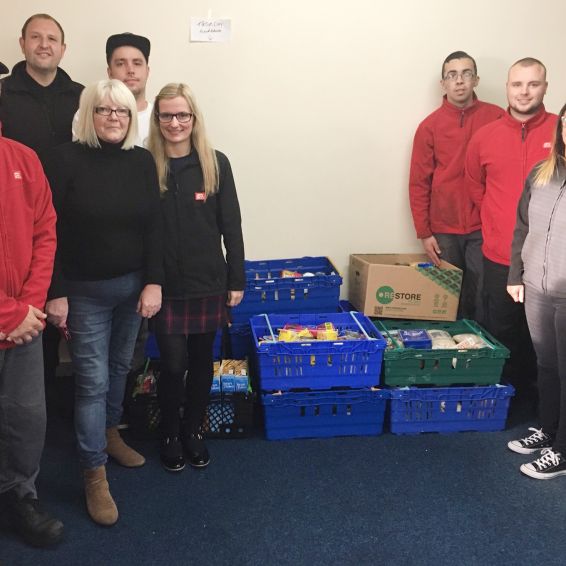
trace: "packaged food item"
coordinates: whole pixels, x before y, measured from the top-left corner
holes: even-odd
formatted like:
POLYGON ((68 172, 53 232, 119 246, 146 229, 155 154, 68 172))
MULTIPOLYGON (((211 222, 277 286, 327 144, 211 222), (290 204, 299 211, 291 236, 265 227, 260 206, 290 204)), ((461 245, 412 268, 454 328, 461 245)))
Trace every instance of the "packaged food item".
POLYGON ((322 324, 317 327, 317 340, 326 340, 330 341, 338 339, 338 332, 334 326, 330 321, 326 323, 322 324))
POLYGON ((388 330, 388 334, 384 335, 387 343, 386 349, 391 349, 404 348, 404 345, 400 338, 398 330, 388 330))
POLYGON ((454 335, 453 338, 455 341, 458 349, 471 349, 492 348, 492 345, 485 340, 480 336, 473 333, 465 333, 463 334, 454 335))
POLYGON ((450 333, 444 330, 434 329, 429 329, 427 331, 431 339, 432 345, 432 350, 441 349, 456 349, 456 343, 450 334, 450 333))
POLYGON ((423 349, 431 349, 432 344, 430 337, 425 329, 399 329, 399 336, 406 348, 423 349))
POLYGON ((298 338, 296 330, 284 328, 280 329, 279 328, 278 340, 282 342, 293 342, 298 341, 298 338))
POLYGON ((343 332, 339 334, 338 339, 343 340, 361 340, 365 339, 365 336, 361 333, 356 331, 350 330, 344 330, 343 332))
POLYGON ((299 278, 303 276, 300 272, 293 271, 289 270, 282 270, 281 273, 281 277, 284 278, 299 278))
POLYGON ((149 368, 150 359, 148 358, 142 372, 137 376, 131 397, 135 397, 138 395, 152 395, 156 393, 157 385, 157 380, 153 370, 149 368))

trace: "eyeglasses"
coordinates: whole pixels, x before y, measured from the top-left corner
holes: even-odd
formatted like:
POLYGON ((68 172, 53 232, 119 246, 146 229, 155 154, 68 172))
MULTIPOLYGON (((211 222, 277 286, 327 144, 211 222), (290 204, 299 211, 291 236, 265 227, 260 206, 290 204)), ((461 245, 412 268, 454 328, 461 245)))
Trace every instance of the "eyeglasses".
POLYGON ((179 123, 184 123, 189 122, 192 118, 194 114, 189 112, 169 113, 165 112, 161 113, 157 112, 156 114, 158 119, 160 123, 170 123, 175 117, 179 123))
POLYGON ((126 118, 131 116, 131 111, 126 108, 119 108, 113 109, 109 107, 105 106, 98 106, 94 108, 94 112, 99 115, 105 116, 109 116, 113 113, 119 118, 126 118))
POLYGON ((463 81, 470 81, 475 77, 475 73, 471 70, 467 69, 459 73, 456 71, 450 71, 444 76, 444 80, 452 81, 456 81, 460 76, 463 81))

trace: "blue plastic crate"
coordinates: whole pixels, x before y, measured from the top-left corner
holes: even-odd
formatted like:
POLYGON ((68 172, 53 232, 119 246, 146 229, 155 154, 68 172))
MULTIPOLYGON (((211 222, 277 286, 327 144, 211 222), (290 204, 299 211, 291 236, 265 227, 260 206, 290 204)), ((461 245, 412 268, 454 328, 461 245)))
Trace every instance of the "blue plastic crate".
POLYGON ((297 438, 319 438, 326 437, 380 435, 383 431, 384 415, 388 393, 384 390, 358 390, 356 391, 294 392, 274 394, 263 394, 261 400, 264 409, 265 433, 267 439, 274 440, 297 438))
POLYGON ((391 407, 390 416, 390 431, 396 434, 415 434, 425 432, 436 432, 445 433, 465 431, 496 431, 504 429, 511 398, 515 392, 512 386, 497 385, 493 386, 427 388, 409 387, 389 390, 391 407))
POLYGON ((263 313, 303 313, 332 312, 338 309, 340 290, 342 278, 336 268, 327 257, 305 257, 299 258, 245 262, 246 276, 246 288, 243 300, 237 307, 231 309, 231 321, 237 323, 247 322, 251 316, 263 313), (315 276, 307 277, 285 278, 280 276, 283 270, 305 273, 313 273, 315 276))
POLYGON ((266 391, 288 391, 294 389, 306 389, 321 390, 336 387, 361 388, 374 386, 379 384, 383 354, 386 342, 369 319, 361 313, 356 312, 340 313, 285 315, 260 315, 253 317, 250 321, 256 351, 257 373, 261 390, 266 391), (339 331, 352 330, 365 334, 365 339, 337 341, 277 342, 277 329, 287 324, 299 324, 305 326, 316 326, 330 321, 339 331), (266 336, 271 337, 269 341, 259 341, 266 336))

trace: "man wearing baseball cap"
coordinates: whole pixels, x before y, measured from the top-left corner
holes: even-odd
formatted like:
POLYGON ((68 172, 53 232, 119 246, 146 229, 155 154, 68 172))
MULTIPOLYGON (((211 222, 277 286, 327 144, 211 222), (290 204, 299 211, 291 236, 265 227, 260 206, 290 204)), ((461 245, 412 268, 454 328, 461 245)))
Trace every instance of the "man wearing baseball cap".
MULTIPOLYGON (((149 134, 149 127, 153 104, 146 101, 146 85, 149 74, 149 68, 148 63, 151 46, 149 39, 145 37, 127 32, 110 36, 107 40, 106 45, 107 72, 109 78, 120 80, 129 88, 136 100, 138 115, 138 137, 135 144, 143 147, 149 134)), ((73 134, 75 133, 78 120, 78 112, 73 120, 73 134)))

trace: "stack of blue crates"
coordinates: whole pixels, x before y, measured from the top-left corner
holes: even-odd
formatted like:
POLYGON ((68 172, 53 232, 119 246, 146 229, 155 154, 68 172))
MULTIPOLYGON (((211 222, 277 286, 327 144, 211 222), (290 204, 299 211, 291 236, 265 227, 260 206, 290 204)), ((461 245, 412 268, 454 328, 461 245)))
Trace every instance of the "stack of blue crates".
POLYGON ((242 303, 231 310, 231 325, 229 329, 229 335, 233 358, 242 359, 255 353, 249 322, 252 316, 264 313, 316 313, 336 311, 339 298, 342 277, 329 259, 325 257, 304 257, 297 258, 251 261, 245 261, 246 287, 242 303), (284 276, 285 272, 298 274, 294 277, 284 276))
POLYGON ((392 347, 387 349, 384 355, 383 382, 390 387, 390 431, 395 434, 416 434, 424 432, 496 431, 504 429, 509 407, 510 399, 514 394, 514 387, 499 383, 504 362, 510 351, 474 321, 463 319, 452 322, 384 320, 373 321, 379 331, 391 341, 392 347), (393 330, 416 333, 416 328, 442 330, 451 335, 472 334, 482 338, 486 346, 478 349, 442 349, 422 348, 419 344, 399 341, 394 337, 393 330))
POLYGON ((342 313, 332 312, 315 314, 266 314, 253 316, 250 321, 256 352, 256 367, 264 410, 266 438, 271 440, 297 438, 329 437, 355 435, 377 435, 382 432, 387 393, 374 387, 379 383, 385 341, 370 320, 361 313, 342 313), (318 340, 291 342, 279 342, 277 332, 287 324, 314 327, 330 322, 339 332, 350 331, 359 333, 363 338, 351 340, 318 340))

